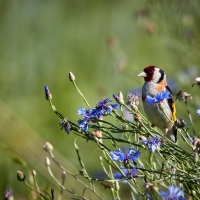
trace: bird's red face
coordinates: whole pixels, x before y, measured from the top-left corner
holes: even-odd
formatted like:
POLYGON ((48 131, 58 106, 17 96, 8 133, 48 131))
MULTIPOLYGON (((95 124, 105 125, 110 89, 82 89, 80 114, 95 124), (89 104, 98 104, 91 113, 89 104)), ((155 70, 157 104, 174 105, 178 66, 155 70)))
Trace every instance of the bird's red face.
POLYGON ((163 80, 163 79, 165 75, 164 71, 157 67, 153 66, 149 66, 145 68, 144 67, 143 73, 142 71, 139 75, 138 73, 138 76, 143 77, 144 77, 145 82, 148 82, 153 81, 157 83, 158 83, 163 80))

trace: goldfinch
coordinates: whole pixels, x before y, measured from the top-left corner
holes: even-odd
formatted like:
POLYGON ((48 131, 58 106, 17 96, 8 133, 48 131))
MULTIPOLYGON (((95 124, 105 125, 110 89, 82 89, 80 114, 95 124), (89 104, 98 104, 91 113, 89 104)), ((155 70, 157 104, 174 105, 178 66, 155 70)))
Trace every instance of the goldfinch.
POLYGON ((152 126, 155 126, 162 130, 162 131, 167 138, 176 143, 177 141, 177 130, 171 121, 175 122, 176 120, 176 110, 174 101, 171 90, 168 86, 166 79, 166 75, 164 71, 161 69, 155 66, 148 66, 139 74, 137 75, 140 77, 144 77, 144 81, 145 81, 144 85, 142 87, 142 98, 144 110, 149 120, 152 124, 152 126), (169 93, 169 96, 161 101, 162 108, 164 109, 164 112, 161 109, 159 104, 157 103, 150 103, 147 101, 147 97, 153 98, 161 92, 165 92, 169 93), (165 111, 166 115, 164 114, 165 111), (166 116, 167 114, 168 118, 166 116))

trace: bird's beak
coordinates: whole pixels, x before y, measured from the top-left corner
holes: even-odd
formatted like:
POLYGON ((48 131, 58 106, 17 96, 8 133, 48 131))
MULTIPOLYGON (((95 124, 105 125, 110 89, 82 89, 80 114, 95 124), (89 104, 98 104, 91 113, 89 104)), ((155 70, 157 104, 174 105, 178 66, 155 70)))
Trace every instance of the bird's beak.
POLYGON ((144 71, 139 74, 137 75, 140 77, 147 77, 147 75, 144 71))

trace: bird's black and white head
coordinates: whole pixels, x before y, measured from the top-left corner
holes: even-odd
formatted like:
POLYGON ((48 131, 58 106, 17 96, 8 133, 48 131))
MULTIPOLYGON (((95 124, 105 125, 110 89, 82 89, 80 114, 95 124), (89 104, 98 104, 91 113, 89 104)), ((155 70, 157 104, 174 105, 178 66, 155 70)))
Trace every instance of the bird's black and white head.
POLYGON ((144 77, 145 82, 149 82, 152 81, 156 83, 159 83, 165 79, 166 79, 166 75, 164 71, 161 69, 155 66, 149 66, 145 68, 144 69, 139 75, 138 73, 138 76, 143 77, 144 77))

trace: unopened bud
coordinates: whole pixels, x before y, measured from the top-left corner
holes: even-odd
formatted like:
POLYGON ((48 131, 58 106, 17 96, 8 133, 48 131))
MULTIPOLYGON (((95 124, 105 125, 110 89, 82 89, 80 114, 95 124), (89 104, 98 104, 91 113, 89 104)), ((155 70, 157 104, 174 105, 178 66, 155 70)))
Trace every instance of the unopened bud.
POLYGON ((69 72, 69 80, 73 82, 75 81, 75 77, 72 72, 69 72))
POLYGON ((118 95, 119 99, 122 104, 124 104, 123 92, 122 94, 121 90, 118 95))
POLYGON ((135 114, 133 114, 134 119, 136 122, 140 122, 141 120, 141 116, 137 113, 135 114))
POLYGON ((52 96, 48 87, 49 86, 44 86, 45 92, 45 97, 47 100, 51 100, 52 98, 52 96))
POLYGON ((43 147, 43 148, 46 152, 50 152, 53 151, 53 146, 48 142, 46 142, 43 147))
POLYGON ((138 130, 144 131, 145 130, 144 125, 143 127, 140 123, 138 128, 140 129, 138 130))
POLYGON ((48 168, 50 165, 50 161, 48 157, 46 157, 45 160, 45 164, 48 168))
POLYGON ((102 156, 100 156, 99 159, 101 162, 103 160, 102 156))
POLYGON ((35 176, 36 176, 36 171, 34 170, 32 170, 32 175, 35 176))
POLYGON ((66 171, 63 171, 62 174, 61 178, 64 180, 66 179, 66 171))
POLYGON ((121 103, 119 97, 117 95, 113 94, 113 97, 117 102, 118 103, 120 104, 121 103))
POLYGON ((17 179, 20 181, 25 181, 26 175, 22 172, 18 170, 17 173, 17 179))

